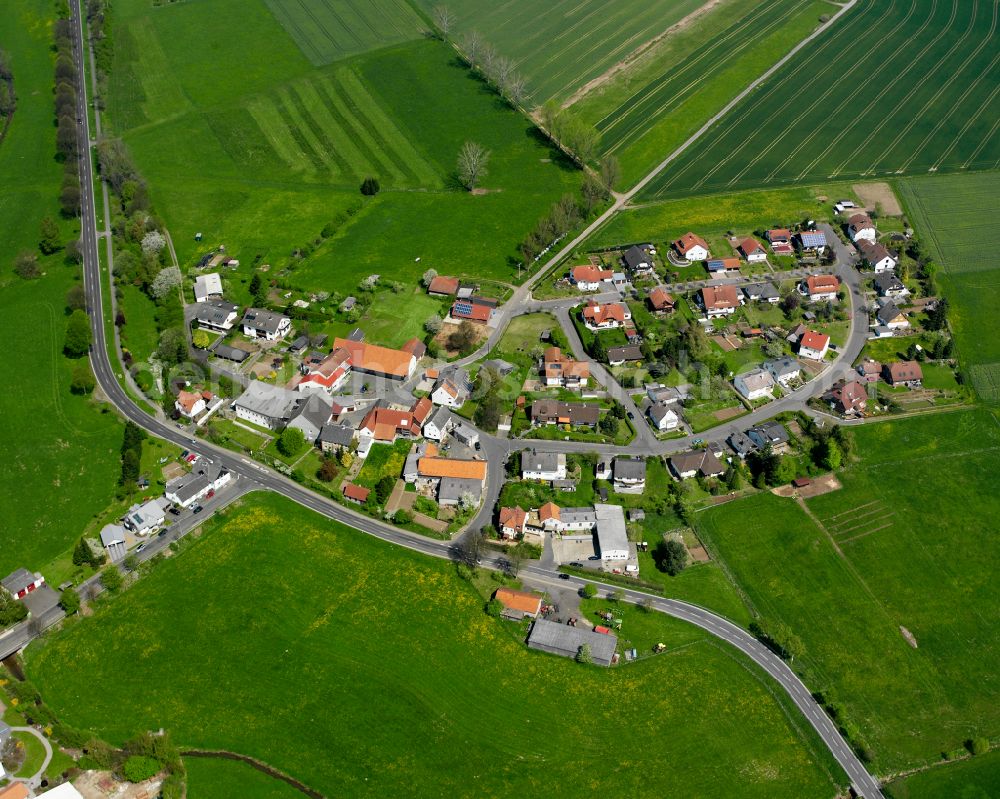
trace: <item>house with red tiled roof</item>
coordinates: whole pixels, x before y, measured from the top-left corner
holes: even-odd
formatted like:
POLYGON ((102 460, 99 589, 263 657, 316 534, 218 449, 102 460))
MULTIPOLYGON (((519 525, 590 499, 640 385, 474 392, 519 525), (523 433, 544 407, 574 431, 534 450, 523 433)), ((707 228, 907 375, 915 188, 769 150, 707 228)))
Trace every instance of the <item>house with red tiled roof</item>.
POLYGON ((631 312, 627 305, 620 303, 612 303, 600 304, 592 301, 582 310, 582 317, 587 328, 593 330, 612 329, 622 327, 632 318, 631 312))
POLYGON ((504 615, 512 618, 537 617, 542 607, 542 597, 530 592, 504 587, 499 587, 493 596, 504 606, 504 615))
POLYGON ((593 291, 601 289, 603 283, 605 288, 610 287, 613 274, 613 270, 604 270, 588 264, 573 267, 569 273, 570 282, 575 285, 581 291, 593 291))
POLYGON ((858 243, 861 239, 866 239, 870 242, 874 243, 877 238, 877 230, 874 223, 868 215, 863 213, 859 213, 850 217, 847 228, 848 234, 853 243, 858 243))
POLYGON ((370 493, 370 489, 351 483, 345 483, 342 489, 345 499, 355 504, 363 504, 367 502, 370 493))
POLYGON ((499 512, 498 521, 500 533, 504 538, 512 540, 524 534, 526 528, 528 515, 527 512, 518 506, 513 507, 502 507, 499 512))
POLYGON ((336 338, 333 347, 334 352, 341 348, 350 354, 350 368, 356 371, 397 380, 404 380, 410 377, 415 369, 417 360, 412 352, 398 350, 348 339, 336 338))
POLYGON ((707 242, 702 238, 692 232, 688 232, 676 240, 672 242, 671 246, 680 257, 689 261, 702 261, 709 258, 710 254, 707 242))
POLYGON ((479 303, 472 299, 460 299, 455 301, 452 306, 450 314, 453 320, 462 321, 467 320, 475 323, 482 324, 489 322, 496 307, 479 303))
POLYGON ((801 337, 799 341, 799 357, 821 361, 825 356, 829 348, 830 339, 829 336, 812 330, 807 330, 801 337))
POLYGON ((749 263, 755 263, 767 261, 767 255, 765 249, 754 237, 749 237, 742 240, 738 246, 738 250, 741 256, 749 263))
POLYGON ((709 286, 701 289, 698 296, 708 318, 712 318, 729 315, 735 312, 740 306, 739 294, 736 285, 722 285, 720 286, 709 286))
POLYGON ((825 275, 810 275, 800 287, 800 292, 812 302, 829 301, 833 301, 837 299, 837 294, 840 287, 840 280, 835 275, 829 274, 825 275))
POLYGON ((587 386, 590 375, 590 368, 588 362, 574 360, 564 355, 559 347, 548 347, 543 354, 541 373, 546 386, 560 386, 573 389, 579 389, 587 386))
POLYGON ((648 302, 654 313, 661 314, 665 314, 673 312, 676 306, 676 301, 674 297, 662 287, 657 287, 652 290, 648 296, 648 302))
POLYGON ((864 413, 867 401, 867 390, 859 380, 843 381, 832 389, 827 397, 835 411, 845 416, 856 416, 864 413))
POLYGON ((883 373, 885 381, 893 387, 904 386, 913 388, 922 386, 922 369, 919 363, 915 361, 901 361, 883 365, 883 373))
POLYGON ((180 414, 188 419, 192 419, 205 410, 206 406, 206 401, 201 392, 189 392, 185 390, 181 390, 178 394, 177 398, 175 402, 175 407, 180 414))

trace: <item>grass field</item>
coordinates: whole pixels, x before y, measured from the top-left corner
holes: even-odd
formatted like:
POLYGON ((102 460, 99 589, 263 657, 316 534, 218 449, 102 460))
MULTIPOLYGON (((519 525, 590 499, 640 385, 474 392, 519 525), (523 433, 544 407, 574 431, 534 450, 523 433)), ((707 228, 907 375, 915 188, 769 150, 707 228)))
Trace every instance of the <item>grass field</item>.
MULTIPOLYGON (((42 259, 43 278, 25 282, 13 274, 10 263, 21 249, 36 250, 40 220, 47 214, 58 216, 58 196, 63 167, 54 161, 55 139, 51 93, 53 69, 49 23, 53 7, 43 0, 17 0, 12 13, 0 14, 0 41, 10 57, 18 98, 17 109, 7 136, 0 145, 0 172, 4 177, 4 189, 0 194, 0 336, 4 343, 8 389, 0 400, 0 436, 4 442, 4 467, 0 471, 0 500, 4 521, 0 531, 0 572, 7 574, 19 565, 39 569, 73 544, 88 521, 108 503, 117 477, 121 428, 115 416, 101 414, 91 400, 70 395, 69 387, 74 364, 62 356, 65 326, 64 299, 79 270, 64 263, 61 253, 42 259)), ((65 239, 75 235, 75 226, 62 224, 65 239)))
POLYGON ((306 0, 265 0, 267 6, 312 64, 322 65, 350 55, 419 37, 426 28, 417 14, 405 0, 321 0, 317 3, 306 0))
POLYGON ((575 109, 587 120, 593 122, 601 135, 601 150, 621 158, 625 183, 632 183, 676 148, 751 81, 763 73, 817 27, 821 16, 837 10, 833 4, 824 0, 768 0, 762 3, 726 2, 696 25, 667 39, 668 50, 649 60, 656 72, 624 70, 604 90, 584 99, 575 109))
POLYGON ((191 799, 302 799, 302 793, 284 782, 262 773, 247 764, 226 760, 195 758, 186 758, 184 762, 187 773, 187 796, 191 799))
POLYGON ((632 796, 663 796, 682 784, 686 795, 709 797, 830 797, 838 791, 827 771, 827 757, 799 727, 799 715, 785 712, 756 671, 692 627, 663 617, 659 633, 670 653, 630 667, 607 671, 528 651, 505 625, 482 614, 482 597, 455 576, 453 566, 383 544, 273 496, 260 496, 207 523, 207 533, 184 553, 159 565, 153 574, 90 618, 28 650, 27 669, 61 718, 119 741, 140 729, 167 727, 182 746, 226 749, 258 757, 328 795, 381 796, 405 793, 458 796, 547 795, 581 778, 581 764, 593 764, 586 774, 587 792, 614 788, 632 796), (113 696, 106 690, 107 680, 124 673, 113 696), (669 783, 661 776, 664 757, 671 763, 669 783), (275 599, 262 599, 262 584, 275 599))
POLYGON ((805 642, 810 686, 839 701, 873 753, 877 772, 932 762, 976 735, 996 736, 1000 728, 1000 691, 994 669, 1000 650, 1000 603, 992 579, 1000 563, 993 520, 1000 511, 1000 498, 992 487, 1000 459, 1000 423, 984 410, 970 410, 860 427, 855 432, 861 461, 841 474, 843 489, 808 501, 810 515, 792 501, 765 494, 700 513, 697 522, 763 616, 786 621, 805 642), (918 647, 906 643, 901 626, 913 634, 918 647))
POLYGON ((951 799, 994 799, 1000 795, 1000 751, 995 750, 991 753, 953 764, 943 765, 889 784, 885 793, 893 799, 940 799, 944 797, 951 799))
POLYGON ((911 222, 935 259, 945 270, 938 280, 951 303, 949 317, 961 359, 973 386, 983 400, 1000 403, 1000 343, 995 336, 982 334, 994 326, 995 310, 1000 300, 1000 269, 992 255, 1000 245, 1000 234, 993 223, 1000 211, 1000 173, 953 175, 900 181, 898 186, 911 222))
MULTIPOLYGON (((605 0, 557 0, 541 8, 530 0, 511 0, 501 3, 485 3, 480 0, 455 0, 447 4, 457 17, 457 38, 469 30, 475 30, 501 54, 514 60, 520 73, 528 80, 532 104, 540 105, 550 99, 563 100, 574 91, 632 54, 638 47, 664 32, 683 17, 703 4, 702 0, 656 0, 644 3, 637 0, 610 3, 605 0)), ((439 4, 433 0, 417 0, 428 13, 439 4)))
POLYGON ((950 0, 861 0, 837 24, 801 52, 732 111, 642 193, 648 198, 878 175, 906 175, 953 170, 995 168, 1000 157, 1000 117, 996 100, 1000 87, 1000 50, 996 47, 997 7, 992 2, 950 0))

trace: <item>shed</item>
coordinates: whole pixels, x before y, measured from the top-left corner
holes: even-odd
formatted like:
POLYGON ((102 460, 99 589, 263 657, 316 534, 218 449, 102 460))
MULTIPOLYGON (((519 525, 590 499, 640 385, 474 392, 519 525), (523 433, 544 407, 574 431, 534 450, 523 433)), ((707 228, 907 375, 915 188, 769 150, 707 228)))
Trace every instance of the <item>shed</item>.
POLYGON ((589 645, 592 662, 606 667, 611 665, 617 645, 617 637, 613 634, 603 634, 582 628, 565 625, 539 618, 533 624, 527 640, 527 645, 531 648, 570 658, 576 658, 583 644, 589 645))

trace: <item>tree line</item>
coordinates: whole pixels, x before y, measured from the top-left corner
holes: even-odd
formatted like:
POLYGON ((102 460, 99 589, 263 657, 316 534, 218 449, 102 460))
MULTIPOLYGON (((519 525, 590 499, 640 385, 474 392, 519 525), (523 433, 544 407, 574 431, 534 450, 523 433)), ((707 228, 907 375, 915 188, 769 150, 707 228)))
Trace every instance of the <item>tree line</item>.
POLYGON ((16 95, 14 87, 13 73, 11 68, 9 54, 0 48, 0 141, 4 136, 16 109, 16 95))

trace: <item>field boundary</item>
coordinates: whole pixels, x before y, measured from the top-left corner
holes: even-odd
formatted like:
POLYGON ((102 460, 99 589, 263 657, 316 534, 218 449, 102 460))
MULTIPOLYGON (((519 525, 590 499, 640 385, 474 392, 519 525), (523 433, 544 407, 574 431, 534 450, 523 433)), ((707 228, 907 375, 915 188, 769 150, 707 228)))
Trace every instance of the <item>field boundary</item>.
POLYGON ((327 799, 324 795, 310 788, 303 783, 264 762, 249 756, 225 750, 213 750, 187 749, 180 752, 182 757, 206 759, 221 759, 239 762, 249 765, 258 771, 278 780, 282 781, 302 793, 310 799, 327 799))

